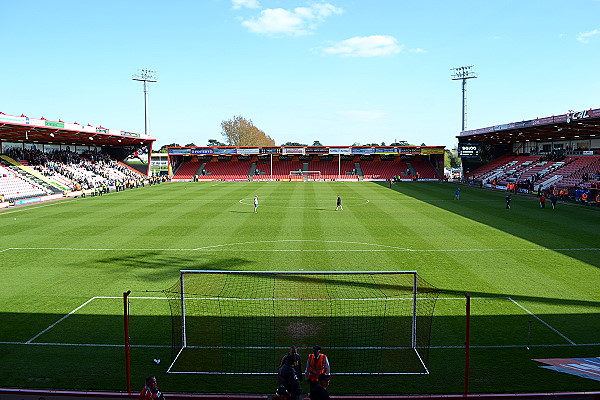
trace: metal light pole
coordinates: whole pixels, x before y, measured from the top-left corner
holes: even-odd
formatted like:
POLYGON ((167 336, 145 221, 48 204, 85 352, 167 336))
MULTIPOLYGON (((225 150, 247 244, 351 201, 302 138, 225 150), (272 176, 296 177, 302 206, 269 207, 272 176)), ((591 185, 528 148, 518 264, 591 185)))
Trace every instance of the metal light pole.
POLYGON ((132 80, 141 81, 144 83, 144 92, 145 114, 145 134, 149 136, 149 123, 148 100, 148 82, 157 82, 156 71, 151 70, 147 69, 139 68, 137 73, 139 74, 133 75, 132 80))
POLYGON ((466 125, 467 116, 466 93, 466 80, 478 77, 476 72, 472 71, 473 65, 467 66, 452 68, 453 73, 451 76, 452 80, 462 80, 462 127, 461 132, 466 130, 466 125))

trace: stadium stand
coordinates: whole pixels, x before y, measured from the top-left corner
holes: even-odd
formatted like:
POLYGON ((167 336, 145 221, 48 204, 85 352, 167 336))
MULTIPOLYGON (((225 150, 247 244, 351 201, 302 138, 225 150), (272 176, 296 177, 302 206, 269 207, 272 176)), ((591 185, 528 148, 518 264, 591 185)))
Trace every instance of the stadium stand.
POLYGON ((338 171, 342 178, 358 178, 354 162, 350 161, 343 161, 339 164, 337 160, 325 161, 315 159, 317 160, 310 161, 308 167, 308 171, 320 171, 320 179, 338 179, 338 171))
POLYGON ((220 161, 216 159, 206 163, 203 169, 207 172, 198 176, 198 179, 248 179, 251 172, 252 162, 250 161, 240 161, 232 157, 232 159, 227 161, 220 161))
POLYGON ((440 179, 440 176, 430 162, 425 160, 420 160, 419 159, 409 162, 415 171, 415 175, 420 179, 440 179))
POLYGON ((201 166, 201 162, 195 160, 190 161, 184 161, 177 169, 174 174, 172 178, 174 180, 181 180, 179 179, 186 180, 184 179, 190 180, 196 175, 198 174, 198 171, 201 166))
POLYGON ((52 191, 41 186, 32 180, 19 174, 7 167, 0 165, 0 193, 3 197, 5 201, 11 201, 33 197, 42 196, 52 194, 52 191))
MULTIPOLYGON (((303 162, 296 160, 284 161, 274 158, 273 163, 273 179, 282 179, 284 180, 292 178, 291 171, 298 171, 303 170, 303 162)), ((261 171, 260 175, 254 175, 253 179, 259 179, 266 176, 271 177, 269 171, 269 163, 265 164, 258 164, 258 166, 261 171)))
POLYGON ((391 179, 398 176, 403 179, 412 178, 409 165, 404 160, 396 160, 391 161, 369 160, 361 160, 360 164, 364 177, 366 178, 379 179, 377 178, 386 179, 391 179))
POLYGON ((102 188, 107 191, 109 187, 120 189, 128 187, 135 187, 156 181, 148 178, 124 164, 114 160, 105 154, 92 152, 76 153, 64 150, 46 153, 33 149, 28 150, 11 148, 7 150, 7 154, 0 156, 0 194, 8 201, 12 201, 55 194, 62 194, 68 192, 102 188))

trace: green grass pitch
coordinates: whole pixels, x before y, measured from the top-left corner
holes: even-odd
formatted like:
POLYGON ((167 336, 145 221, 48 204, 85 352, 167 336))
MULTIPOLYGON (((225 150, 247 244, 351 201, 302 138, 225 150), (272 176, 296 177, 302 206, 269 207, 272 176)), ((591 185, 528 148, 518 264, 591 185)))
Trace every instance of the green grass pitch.
MULTIPOLYGON (((453 200, 455 186, 443 183, 398 183, 391 190, 386 183, 209 183, 172 183, 84 199, 79 198, 0 211, 0 386, 15 387, 90 390, 125 390, 122 292, 131 290, 132 383, 137 392, 145 376, 156 373, 165 392, 227 392, 270 393, 275 387, 275 377, 178 375, 165 373, 170 361, 171 327, 169 305, 160 291, 176 283, 181 269, 272 270, 417 270, 420 276, 442 290, 434 313, 428 367, 431 374, 384 377, 334 377, 330 387, 331 394, 360 393, 422 394, 435 393, 462 393, 464 368, 465 291, 472 295, 471 393, 597 390, 597 382, 542 369, 536 358, 596 357, 600 354, 600 211, 596 208, 560 204, 556 210, 540 208, 534 197, 513 196, 512 209, 505 209, 504 193, 463 187, 460 200, 453 200), (257 194, 261 202, 257 214, 253 213, 252 199, 257 194), (335 211, 336 195, 342 196, 344 211, 335 211)), ((336 372, 336 360, 331 358, 332 372, 336 372)))

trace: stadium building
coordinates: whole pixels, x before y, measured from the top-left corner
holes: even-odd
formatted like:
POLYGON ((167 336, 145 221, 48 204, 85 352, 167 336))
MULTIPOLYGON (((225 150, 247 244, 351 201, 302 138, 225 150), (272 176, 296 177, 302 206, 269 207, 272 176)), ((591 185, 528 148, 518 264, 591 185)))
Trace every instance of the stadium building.
POLYGON ((168 149, 170 166, 174 172, 172 181, 198 181, 202 180, 235 181, 385 181, 392 179, 399 180, 439 180, 443 178, 444 156, 444 146, 329 146, 229 147, 172 147, 168 149))
POLYGON ((571 110, 564 114, 464 131, 458 137, 458 152, 463 164, 464 175, 468 182, 501 189, 514 189, 521 192, 587 191, 594 198, 600 183, 600 108, 576 111, 571 110))

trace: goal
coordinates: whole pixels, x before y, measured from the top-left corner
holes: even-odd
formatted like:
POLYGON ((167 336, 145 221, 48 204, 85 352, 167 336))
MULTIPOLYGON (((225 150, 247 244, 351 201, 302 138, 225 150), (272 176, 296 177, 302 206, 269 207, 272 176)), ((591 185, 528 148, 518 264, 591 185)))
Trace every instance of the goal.
POLYGON ((310 171, 300 170, 296 170, 294 171, 290 171, 289 175, 293 175, 315 177, 320 177, 321 175, 321 171, 310 171))
POLYGON ((167 373, 221 374, 275 374, 282 357, 292 344, 297 346, 304 362, 313 345, 319 345, 332 362, 332 373, 339 375, 429 374, 427 366, 432 317, 439 290, 418 276, 415 271, 356 272, 300 271, 295 272, 182 270, 177 284, 163 292, 169 298, 172 320, 172 360, 167 373))

